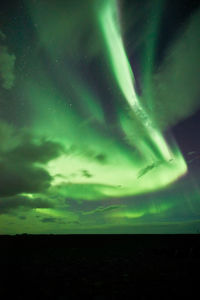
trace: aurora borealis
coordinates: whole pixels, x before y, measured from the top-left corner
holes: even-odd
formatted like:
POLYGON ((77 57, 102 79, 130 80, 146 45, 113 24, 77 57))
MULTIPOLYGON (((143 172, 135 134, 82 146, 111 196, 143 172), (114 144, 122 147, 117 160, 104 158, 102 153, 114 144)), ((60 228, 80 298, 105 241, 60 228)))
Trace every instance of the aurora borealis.
POLYGON ((198 167, 200 148, 198 140, 198 111, 200 107, 200 87, 199 83, 200 67, 200 41, 198 33, 200 22, 200 6, 198 2, 178 1, 174 8, 168 0, 148 1, 108 0, 80 1, 15 0, 12 7, 3 3, 1 8, 0 47, 0 234, 35 233, 160 233, 195 232, 199 231, 200 202, 199 183, 200 173, 198 167), (195 124, 195 131, 191 124, 195 124))

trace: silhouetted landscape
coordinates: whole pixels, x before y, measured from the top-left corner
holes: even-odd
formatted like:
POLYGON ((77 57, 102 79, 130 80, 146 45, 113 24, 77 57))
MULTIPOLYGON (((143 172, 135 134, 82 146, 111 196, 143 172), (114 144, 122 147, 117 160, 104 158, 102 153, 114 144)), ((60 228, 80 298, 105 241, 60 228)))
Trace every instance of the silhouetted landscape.
POLYGON ((1 272, 3 276, 1 283, 1 291, 2 299, 8 299, 15 290, 15 299, 35 298, 39 297, 43 299, 73 299, 86 295, 92 299, 115 299, 122 296, 129 300, 129 295, 137 295, 137 299, 148 299, 156 293, 162 294, 162 298, 169 299, 169 295, 178 296, 187 288, 198 285, 198 279, 200 252, 200 235, 194 235, 31 235, 24 234, 12 236, 0 236, 1 251, 1 272))

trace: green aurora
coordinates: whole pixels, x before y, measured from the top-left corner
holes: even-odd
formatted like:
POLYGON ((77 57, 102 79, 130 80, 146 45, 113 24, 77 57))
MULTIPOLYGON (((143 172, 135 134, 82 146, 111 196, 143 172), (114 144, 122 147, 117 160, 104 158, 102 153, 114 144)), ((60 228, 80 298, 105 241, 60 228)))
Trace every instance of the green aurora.
MULTIPOLYGON (((0 234, 31 233, 139 233, 193 232, 198 226, 200 207, 198 203, 199 187, 193 182, 190 197, 186 189, 189 184, 186 180, 188 167, 183 155, 174 139, 166 135, 171 126, 188 117, 199 107, 195 95, 200 91, 195 78, 190 92, 180 84, 188 78, 197 76, 197 68, 192 61, 193 68, 182 62, 187 58, 188 52, 181 48, 185 39, 191 38, 194 51, 188 54, 195 57, 200 47, 195 34, 198 23, 199 10, 189 20, 183 34, 175 40, 157 72, 155 68, 155 54, 160 23, 165 5, 165 1, 157 1, 148 8, 148 16, 151 26, 142 28, 143 48, 141 63, 141 93, 136 92, 136 83, 134 68, 130 61, 123 32, 123 5, 114 0, 77 1, 79 5, 73 1, 37 1, 25 0, 24 10, 29 19, 29 26, 35 29, 30 46, 27 42, 28 38, 22 40, 20 46, 16 46, 16 54, 9 52, 7 44, 8 34, 5 29, 0 32, 0 48, 1 96, 3 102, 0 125, 0 137, 2 141, 0 148, 0 234), (10 97, 15 103, 14 117, 9 116, 10 111, 5 99, 10 97), (170 71, 175 81, 175 73, 181 74, 177 79, 177 88, 170 84, 170 71), (167 107, 171 94, 175 110, 167 107), (188 74, 183 76, 182 72, 188 67, 188 74), (175 108, 180 106, 182 100, 180 111, 175 108)), ((139 14, 132 11, 132 19, 137 18, 139 14)))

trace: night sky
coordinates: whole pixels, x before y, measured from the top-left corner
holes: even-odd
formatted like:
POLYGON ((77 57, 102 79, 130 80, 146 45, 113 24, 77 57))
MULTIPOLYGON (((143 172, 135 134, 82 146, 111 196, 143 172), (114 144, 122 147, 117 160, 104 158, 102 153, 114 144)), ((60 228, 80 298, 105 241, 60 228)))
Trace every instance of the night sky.
POLYGON ((178 0, 174 1, 166 0, 144 1, 124 0, 56 0, 15 0, 0 4, 0 234, 11 234, 30 233, 35 234, 104 233, 200 233, 200 81, 200 1, 178 0))

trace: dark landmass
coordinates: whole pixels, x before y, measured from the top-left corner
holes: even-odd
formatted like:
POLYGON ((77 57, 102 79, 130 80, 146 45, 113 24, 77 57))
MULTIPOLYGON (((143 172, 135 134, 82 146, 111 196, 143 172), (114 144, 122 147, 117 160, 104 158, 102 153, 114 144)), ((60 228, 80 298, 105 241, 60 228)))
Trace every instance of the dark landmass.
POLYGON ((14 290, 16 299, 32 299, 38 297, 42 299, 77 299, 86 295, 90 299, 116 299, 120 298, 147 299, 160 295, 164 299, 179 299, 182 294, 192 300, 191 294, 195 287, 198 288, 200 260, 200 235, 32 235, 24 234, 13 236, 0 236, 0 266, 3 277, 0 284, 2 299, 9 299, 14 290))

